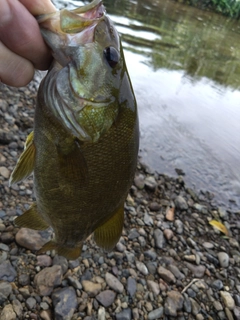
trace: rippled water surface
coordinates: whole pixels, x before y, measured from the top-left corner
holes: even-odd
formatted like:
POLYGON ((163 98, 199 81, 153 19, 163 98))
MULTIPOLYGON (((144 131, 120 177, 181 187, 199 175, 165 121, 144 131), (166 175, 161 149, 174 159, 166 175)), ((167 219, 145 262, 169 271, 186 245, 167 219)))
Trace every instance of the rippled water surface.
MULTIPOLYGON (((115 23, 122 38, 126 60, 138 103, 141 128, 141 148, 140 155, 146 163, 159 172, 176 175, 175 169, 181 169, 185 174, 185 181, 197 190, 201 189, 213 192, 218 203, 240 207, 240 54, 240 23, 213 13, 205 12, 170 1, 162 0, 105 0, 104 3, 110 16, 115 23)), ((56 1, 59 8, 67 4, 74 6, 83 5, 82 1, 56 1)))

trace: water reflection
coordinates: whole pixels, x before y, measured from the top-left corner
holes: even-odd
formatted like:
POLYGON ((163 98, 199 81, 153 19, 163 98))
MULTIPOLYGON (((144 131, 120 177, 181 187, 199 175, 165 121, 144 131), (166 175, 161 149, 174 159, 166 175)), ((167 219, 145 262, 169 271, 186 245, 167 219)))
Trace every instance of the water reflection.
MULTIPOLYGON (((240 203, 240 169, 238 164, 240 157, 240 110, 239 106, 240 96, 240 44, 239 40, 240 28, 239 22, 221 16, 213 13, 205 12, 170 1, 160 0, 140 0, 136 1, 122 0, 103 0, 107 10, 122 36, 126 59, 138 102, 140 114, 141 130, 141 154, 145 161, 159 171, 170 174, 175 174, 175 168, 181 168, 186 174, 185 180, 196 187, 210 190, 216 194, 216 201, 226 204, 229 198, 234 199, 239 207, 240 203)), ((69 1, 74 5, 80 5, 81 1, 69 1)), ((57 1, 61 6, 65 2, 57 1)))

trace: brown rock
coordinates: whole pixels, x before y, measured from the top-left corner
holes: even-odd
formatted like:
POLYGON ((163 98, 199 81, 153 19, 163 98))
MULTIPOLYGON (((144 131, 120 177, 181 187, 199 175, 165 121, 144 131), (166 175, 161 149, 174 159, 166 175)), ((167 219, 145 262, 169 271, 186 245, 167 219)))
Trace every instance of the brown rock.
POLYGON ((158 269, 158 273, 162 279, 168 283, 175 283, 176 281, 176 279, 172 272, 171 272, 168 270, 160 266, 158 269))
POLYGON ((87 280, 83 280, 82 283, 84 291, 87 292, 90 297, 93 297, 97 295, 101 290, 101 284, 92 282, 87 280))
POLYGON ((35 277, 34 280, 34 284, 36 285, 38 292, 41 296, 46 296, 51 294, 54 288, 55 287, 60 285, 62 281, 62 270, 61 266, 57 265, 41 270, 35 277))
POLYGON ((175 208, 173 207, 168 207, 166 211, 166 219, 169 221, 174 221, 175 215, 175 208))
POLYGON ((17 233, 15 237, 17 243, 21 246, 28 249, 33 250, 39 250, 44 244, 50 240, 50 234, 49 237, 43 237, 43 232, 30 229, 26 228, 21 228, 17 233))

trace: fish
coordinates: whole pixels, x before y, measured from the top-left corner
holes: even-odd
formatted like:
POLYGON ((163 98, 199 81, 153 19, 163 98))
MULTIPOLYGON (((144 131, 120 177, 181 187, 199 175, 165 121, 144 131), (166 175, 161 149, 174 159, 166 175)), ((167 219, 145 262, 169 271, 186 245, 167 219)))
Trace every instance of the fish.
POLYGON ((72 260, 80 256, 84 241, 93 233, 96 244, 104 250, 111 251, 120 239, 124 223, 124 203, 133 180, 137 163, 139 143, 139 125, 136 99, 126 65, 121 40, 113 23, 108 16, 101 0, 95 0, 88 4, 72 10, 65 9, 37 17, 43 38, 52 51, 53 62, 47 74, 39 86, 35 111, 33 131, 27 138, 23 152, 20 156, 10 177, 10 185, 20 182, 33 173, 33 187, 36 200, 27 211, 15 219, 16 226, 39 230, 44 230, 51 227, 55 236, 37 252, 41 253, 54 249, 60 255, 72 260))

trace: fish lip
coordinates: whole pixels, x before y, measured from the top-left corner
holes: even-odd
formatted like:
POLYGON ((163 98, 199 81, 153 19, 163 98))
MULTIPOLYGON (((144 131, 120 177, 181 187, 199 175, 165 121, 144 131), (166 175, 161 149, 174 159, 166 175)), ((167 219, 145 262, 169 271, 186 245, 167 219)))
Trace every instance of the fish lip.
POLYGON ((102 3, 102 0, 94 0, 88 4, 78 8, 72 10, 64 9, 47 14, 36 16, 36 19, 41 28, 50 30, 55 33, 77 33, 80 31, 79 28, 84 29, 89 26, 96 24, 100 21, 103 20, 106 12, 105 8, 102 3), (76 26, 71 26, 71 19, 75 19, 74 25, 76 26), (67 23, 63 23, 65 17, 67 17, 67 23), (79 20, 79 26, 75 23, 79 20))

